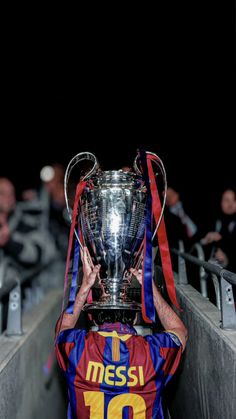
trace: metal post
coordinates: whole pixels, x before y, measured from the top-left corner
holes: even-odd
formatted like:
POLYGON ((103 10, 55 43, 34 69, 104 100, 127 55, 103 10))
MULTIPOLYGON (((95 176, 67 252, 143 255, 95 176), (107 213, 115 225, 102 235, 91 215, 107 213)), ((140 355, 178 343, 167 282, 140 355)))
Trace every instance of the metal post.
POLYGON ((219 310, 221 310, 221 306, 220 289, 219 280, 217 276, 218 275, 212 274, 211 273, 211 278, 212 278, 215 291, 216 299, 216 305, 219 310))
MULTIPOLYGON (((184 259, 179 253, 178 258, 178 268, 179 284, 184 285, 188 284, 186 268, 186 264, 184 259)), ((179 241, 179 250, 180 252, 184 252, 184 245, 182 241, 179 241)))
POLYGON ((7 325, 6 335, 8 336, 17 335, 22 335, 22 320, 21 299, 21 288, 19 283, 10 293, 9 296, 8 310, 7 325))
POLYGON ((208 296, 207 283, 206 279, 208 276, 203 267, 200 267, 200 288, 202 296, 208 299, 209 299, 208 296))
MULTIPOLYGON (((208 298, 207 281, 206 279, 208 275, 207 275, 205 270, 203 266, 200 266, 200 290, 203 297, 208 298)), ((201 261, 205 261, 205 255, 202 246, 198 243, 196 243, 192 248, 191 254, 193 250, 196 250, 198 258, 201 261)))
POLYGON ((3 306, 1 302, 0 303, 0 334, 2 334, 3 326, 3 306))
POLYGON ((231 329, 236 330, 236 316, 234 303, 234 299, 233 295, 232 286, 229 282, 225 280, 223 276, 224 270, 222 270, 220 275, 220 279, 221 301, 221 313, 222 323, 221 327, 224 329, 231 329))

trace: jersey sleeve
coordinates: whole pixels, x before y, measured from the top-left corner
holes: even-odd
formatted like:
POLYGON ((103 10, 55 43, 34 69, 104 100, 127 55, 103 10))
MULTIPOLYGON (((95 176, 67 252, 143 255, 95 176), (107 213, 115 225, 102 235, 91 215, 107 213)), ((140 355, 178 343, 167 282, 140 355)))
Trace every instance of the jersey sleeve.
POLYGON ((170 331, 166 331, 148 337, 150 348, 152 355, 153 363, 157 374, 163 376, 164 385, 166 385, 175 373, 179 365, 181 358, 182 354, 183 346, 180 339, 174 332, 170 331))
POLYGON ((59 333, 55 343, 55 350, 58 363, 60 367, 64 372, 68 372, 68 370, 70 366, 70 358, 74 348, 77 347, 77 348, 83 345, 86 332, 85 330, 75 329, 66 329, 59 333))

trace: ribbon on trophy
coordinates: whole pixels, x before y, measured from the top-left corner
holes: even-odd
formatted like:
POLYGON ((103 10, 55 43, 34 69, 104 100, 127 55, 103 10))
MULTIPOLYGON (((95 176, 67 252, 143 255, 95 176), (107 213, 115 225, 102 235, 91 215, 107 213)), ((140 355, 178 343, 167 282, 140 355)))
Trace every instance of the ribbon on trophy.
MULTIPOLYGON (((64 282, 64 294, 62 306, 62 312, 64 311, 65 297, 66 292, 68 284, 68 275, 70 263, 72 248, 73 244, 74 232, 76 224, 76 220, 78 212, 78 206, 79 200, 84 189, 86 185, 86 181, 80 181, 77 186, 75 196, 73 209, 71 226, 69 238, 68 250, 67 257, 65 273, 64 282)), ((77 280, 78 268, 79 264, 80 250, 79 243, 76 236, 75 240, 74 251, 73 269, 71 285, 69 298, 68 305, 66 312, 70 314, 73 313, 74 303, 76 296, 77 284, 77 280)), ((78 233, 80 236, 79 228, 78 233)))
POLYGON ((155 322, 155 310, 153 298, 152 277, 152 198, 149 179, 148 168, 147 163, 146 152, 140 149, 140 157, 144 180, 147 191, 146 214, 146 223, 144 239, 143 259, 142 280, 142 312, 143 320, 148 323, 155 322))
MULTIPOLYGON (((143 283, 142 290, 142 315, 145 322, 150 323, 155 322, 155 311, 153 298, 152 279, 152 217, 154 217, 157 226, 161 215, 161 204, 157 187, 155 176, 152 165, 152 161, 156 161, 156 157, 148 153, 141 149, 139 152, 144 181, 147 189, 146 226, 144 240, 143 261, 144 259, 142 274, 143 283)), ((162 217, 159 228, 157 231, 157 235, 164 276, 168 295, 172 303, 180 310, 181 310, 177 300, 175 286, 168 242, 165 225, 164 217, 162 217)))
MULTIPOLYGON (((80 254, 80 246, 76 236, 75 240, 74 251, 73 265, 72 278, 71 282, 70 291, 67 309, 66 308, 66 313, 71 314, 73 313, 75 298, 76 298, 77 284, 77 278, 79 266, 80 254)), ((79 233, 79 228, 78 230, 78 235, 79 233)))
MULTIPOLYGON (((180 311, 181 309, 177 301, 175 285, 173 274, 171 258, 164 219, 164 215, 161 220, 159 228, 157 232, 157 236, 159 245, 161 259, 162 263, 162 267, 166 285, 168 295, 172 304, 176 306, 180 311)), ((151 189, 152 198, 153 204, 153 214, 155 219, 156 225, 160 217, 161 211, 161 204, 152 165, 151 161, 155 161, 155 157, 147 153, 147 162, 149 174, 151 189)))
MULTIPOLYGON (((80 245, 78 240, 76 236, 75 237, 74 252, 73 263, 72 278, 70 287, 70 291, 67 308, 65 309, 65 298, 68 285, 68 276, 70 263, 73 244, 74 234, 76 224, 76 220, 78 213, 78 205, 79 201, 84 189, 87 184, 88 183, 84 181, 80 181, 77 186, 75 196, 72 215, 72 219, 69 238, 67 257, 66 264, 64 280, 64 288, 62 306, 60 320, 61 325, 64 309, 68 314, 72 314, 74 309, 74 303, 76 298, 77 286, 77 279, 79 266, 80 256, 80 245)), ((90 289, 87 299, 88 303, 92 301, 92 292, 90 289)), ((81 243, 83 243, 81 232, 78 225, 78 235, 80 239, 81 243)), ((60 331, 60 325, 58 329, 60 331)))

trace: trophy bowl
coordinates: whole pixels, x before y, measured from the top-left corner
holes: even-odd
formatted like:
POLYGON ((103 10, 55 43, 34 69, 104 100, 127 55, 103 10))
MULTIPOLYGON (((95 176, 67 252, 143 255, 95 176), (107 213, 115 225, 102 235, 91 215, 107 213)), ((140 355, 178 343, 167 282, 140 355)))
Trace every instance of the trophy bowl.
POLYGON ((83 240, 91 256, 93 264, 101 264, 99 285, 102 291, 100 300, 86 306, 85 309, 106 308, 141 309, 139 304, 128 300, 126 291, 131 279, 130 268, 134 266, 143 240, 145 228, 145 208, 146 198, 145 187, 141 177, 133 173, 121 171, 111 171, 99 172, 90 177, 89 185, 85 187, 79 203, 79 218, 83 240))

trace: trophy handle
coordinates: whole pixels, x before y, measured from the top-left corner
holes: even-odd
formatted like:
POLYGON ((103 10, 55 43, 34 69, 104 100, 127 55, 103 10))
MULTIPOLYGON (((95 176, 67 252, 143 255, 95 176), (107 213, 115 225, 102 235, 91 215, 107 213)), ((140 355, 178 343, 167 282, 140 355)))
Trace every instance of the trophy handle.
MULTIPOLYGON (((80 180, 85 180, 89 178, 98 168, 99 164, 94 154, 93 154, 89 152, 81 152, 74 156, 70 161, 66 169, 65 175, 64 178, 64 193, 66 204, 66 205, 70 220, 72 223, 72 216, 69 205, 67 189, 70 175, 73 168, 80 162, 84 160, 89 160, 93 162, 94 163, 92 169, 80 180)), ((75 229, 74 233, 79 243, 82 249, 82 245, 80 241, 77 233, 75 229)))
MULTIPOLYGON (((153 241, 161 222, 163 215, 166 202, 167 190, 167 180, 165 168, 163 163, 159 156, 152 152, 146 151, 147 154, 150 154, 156 157, 156 161, 155 159, 154 162, 160 169, 163 177, 164 183, 164 196, 161 214, 154 232, 152 238, 153 241)), ((142 174, 138 167, 137 161, 138 159, 138 155, 137 155, 134 161, 133 165, 134 169, 137 174, 142 176, 142 174)))

